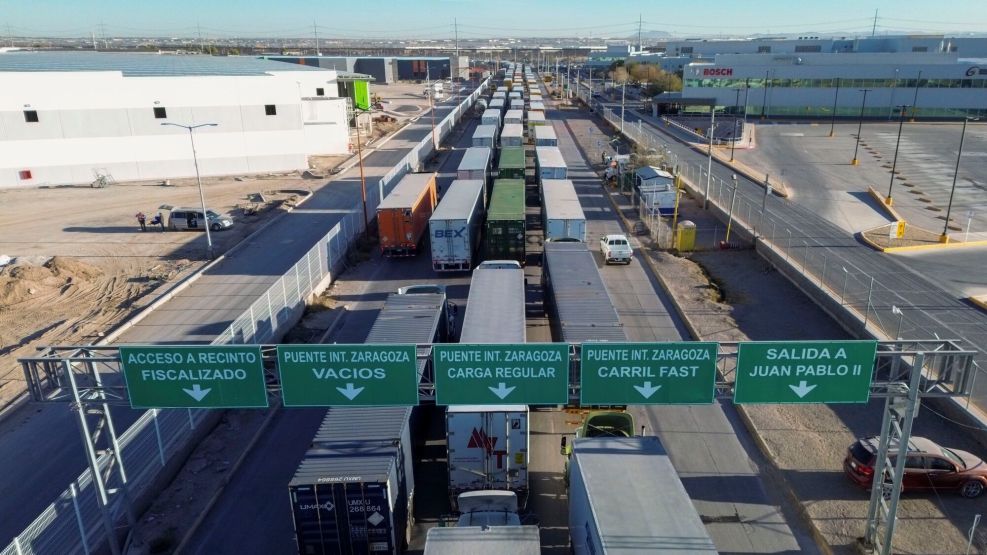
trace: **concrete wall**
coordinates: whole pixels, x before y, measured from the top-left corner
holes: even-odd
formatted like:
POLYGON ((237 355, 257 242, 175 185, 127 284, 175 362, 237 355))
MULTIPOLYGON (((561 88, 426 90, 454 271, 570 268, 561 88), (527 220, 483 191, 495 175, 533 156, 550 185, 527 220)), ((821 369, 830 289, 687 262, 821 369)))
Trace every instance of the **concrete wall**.
POLYGON ((99 174, 107 174, 120 181, 194 176, 191 147, 187 130, 160 124, 167 122, 186 124, 209 122, 219 126, 195 130, 196 147, 202 175, 292 171, 307 168, 307 154, 345 154, 348 140, 343 99, 331 102, 336 95, 335 72, 286 71, 262 76, 154 77, 123 77, 119 72, 55 72, 0 73, 0 181, 0 188, 9 187, 90 183, 99 174), (302 96, 314 96, 321 87, 328 101, 322 109, 303 108, 302 96), (25 110, 37 111, 38 122, 26 122, 25 110), (164 108, 166 118, 156 117, 154 108, 164 108), (274 105, 276 114, 267 115, 267 105, 274 105), (319 126, 318 132, 309 131, 310 124, 319 126))

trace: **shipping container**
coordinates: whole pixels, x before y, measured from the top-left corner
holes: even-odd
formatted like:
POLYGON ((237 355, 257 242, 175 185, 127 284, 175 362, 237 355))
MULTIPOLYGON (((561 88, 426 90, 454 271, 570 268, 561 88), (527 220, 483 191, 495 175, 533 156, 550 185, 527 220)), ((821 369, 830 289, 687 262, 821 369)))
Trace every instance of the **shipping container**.
POLYGON ((400 288, 398 293, 389 294, 364 343, 377 344, 392 343, 424 345, 419 351, 416 366, 419 383, 430 381, 433 377, 429 354, 430 350, 429 344, 445 342, 452 333, 452 316, 444 287, 439 285, 418 285, 400 288))
POLYGON ((526 166, 526 154, 523 147, 506 147, 501 149, 498 167, 497 177, 503 179, 524 179, 526 166))
MULTIPOLYGON (((507 92, 509 92, 509 86, 505 83, 506 84, 497 87, 496 92, 503 92, 506 97, 507 92)), ((507 81, 506 79, 505 82, 507 81)))
POLYGON ((379 205, 377 211, 381 253, 386 256, 413 256, 417 254, 420 242, 426 231, 429 219, 436 204, 436 173, 406 174, 379 205))
POLYGON ((540 100, 537 101, 533 100, 529 103, 529 119, 530 117, 530 112, 541 112, 544 116, 545 108, 544 103, 540 100))
POLYGON ((309 450, 289 483, 289 495, 298 550, 299 554, 402 553, 407 543, 410 529, 407 505, 407 494, 402 485, 406 483, 406 470, 410 470, 413 461, 405 459, 402 449, 392 446, 356 447, 339 446, 334 448, 309 450))
POLYGON ((498 90, 493 93, 492 98, 493 99, 506 99, 507 97, 507 92, 498 90))
POLYGON ((482 112, 481 119, 481 125, 494 125, 498 127, 501 125, 501 111, 495 108, 488 108, 482 112))
POLYGON ((569 466, 569 526, 572 552, 576 555, 624 555, 663 554, 713 555, 718 552, 658 437, 630 437, 575 438, 569 466))
POLYGON ((550 125, 546 120, 544 112, 528 111, 527 116, 528 136, 534 138, 535 129, 540 126, 545 126, 550 125))
POLYGON ((475 129, 472 139, 472 146, 477 147, 485 147, 496 148, 498 136, 498 126, 494 125, 478 125, 475 129))
POLYGON ((524 143, 524 126, 518 123, 509 123, 505 124, 501 135, 500 142, 501 147, 523 147, 524 143))
POLYGON ((484 235, 484 260, 516 260, 524 265, 526 256, 525 219, 525 182, 520 179, 497 179, 494 183, 491 201, 488 210, 484 235))
POLYGON ((523 124, 523 111, 514 109, 510 109, 505 113, 504 118, 504 124, 523 124))
POLYGON ((540 125, 533 128, 534 134, 534 142, 537 147, 558 147, 558 140, 553 126, 549 125, 540 125))
POLYGON ((539 180, 544 179, 567 179, 567 166, 558 147, 546 146, 536 146, 536 154, 535 158, 536 170, 536 174, 539 180))
POLYGON ((586 243, 586 218, 573 184, 571 180, 542 180, 541 187, 541 193, 543 208, 544 241, 554 241, 562 239, 574 239, 586 243))
POLYGON ((479 243, 484 208, 485 182, 481 180, 455 180, 451 185, 436 209, 429 221, 432 266, 434 271, 459 271, 470 270, 474 264, 476 249, 479 243))
MULTIPOLYGON (((399 483, 399 488, 406 500, 404 511, 407 515, 414 515, 415 485, 412 462, 412 426, 414 409, 410 407, 333 407, 327 410, 322 422, 311 443, 311 450, 307 453, 306 458, 313 458, 329 452, 334 456, 348 456, 363 457, 367 451, 372 451, 382 447, 397 447, 401 452, 400 460, 404 463, 404 483, 399 483)), ((410 541, 410 535, 412 519, 408 519, 405 530, 397 530, 395 535, 404 535, 404 541, 410 541)))
POLYGON ((489 178, 492 160, 492 149, 486 146, 478 147, 473 147, 467 148, 457 170, 457 178, 461 180, 480 180, 485 181, 489 178))
POLYGON ((523 111, 525 107, 524 100, 519 98, 515 98, 510 100, 509 107, 510 110, 516 110, 523 111))
POLYGON ((518 99, 522 98, 522 93, 519 91, 517 91, 516 90, 509 93, 508 96, 509 99, 518 99))
POLYGON ((517 495, 519 507, 523 508, 527 502, 529 484, 528 473, 529 433, 527 405, 455 405, 447 407, 446 415, 447 455, 449 474, 449 494, 454 506, 456 498, 461 492, 496 489, 511 491, 517 495))
POLYGON ((627 337, 601 276, 594 256, 585 243, 549 241, 544 244, 542 281, 545 299, 555 339, 560 342, 577 343, 588 341, 609 341, 618 342, 627 341, 627 337))
POLYGON ((516 261, 497 261, 489 260, 482 263, 473 271, 459 342, 464 343, 489 343, 518 344, 526 342, 525 301, 525 282, 524 271, 516 261))
POLYGON ((493 109, 498 110, 501 112, 505 111, 506 104, 505 100, 501 98, 495 98, 490 101, 489 105, 489 109, 493 109))
POLYGON ((480 526, 458 527, 432 527, 427 533, 424 555, 537 555, 541 553, 539 527, 531 525, 524 526, 480 526))

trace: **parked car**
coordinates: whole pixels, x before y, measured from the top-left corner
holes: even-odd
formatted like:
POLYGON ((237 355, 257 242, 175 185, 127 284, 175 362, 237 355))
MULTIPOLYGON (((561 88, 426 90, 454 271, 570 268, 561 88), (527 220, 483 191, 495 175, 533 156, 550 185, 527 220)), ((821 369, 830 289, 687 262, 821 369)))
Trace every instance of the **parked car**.
MULTIPOLYGON (((987 465, 981 458, 964 451, 943 447, 928 439, 920 437, 912 437, 909 441, 909 448, 905 464, 901 491, 944 490, 955 490, 964 497, 973 498, 980 496, 987 486, 987 465)), ((870 488, 873 482, 877 454, 880 438, 876 437, 861 438, 849 446, 843 467, 846 474, 854 483, 866 489, 870 488)), ((895 441, 889 447, 889 455, 894 463, 898 447, 895 441)))
POLYGON ((230 217, 218 213, 210 209, 205 210, 208 218, 203 217, 202 208, 175 207, 170 205, 160 205, 157 213, 162 220, 164 228, 174 230, 204 230, 207 224, 211 231, 219 231, 227 229, 233 226, 233 221, 230 217))

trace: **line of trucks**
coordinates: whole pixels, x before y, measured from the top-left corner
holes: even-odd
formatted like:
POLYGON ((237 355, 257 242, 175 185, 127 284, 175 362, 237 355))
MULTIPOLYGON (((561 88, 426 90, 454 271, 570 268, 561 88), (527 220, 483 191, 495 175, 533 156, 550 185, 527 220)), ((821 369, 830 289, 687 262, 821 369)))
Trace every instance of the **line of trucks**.
MULTIPOLYGON (((411 541, 417 497, 430 494, 416 488, 412 439, 421 426, 423 407, 330 407, 288 486, 298 552, 303 555, 402 553, 411 541)), ((634 418, 618 406, 588 413, 572 439, 562 437, 560 449, 568 490, 570 550, 575 554, 716 553, 715 548, 658 438, 635 434, 634 418)), ((521 522, 530 493, 529 474, 530 410, 526 405, 477 406, 453 405, 445 409, 447 496, 459 515, 454 526, 430 528, 426 538, 425 555, 507 554, 525 555, 541 553, 539 527, 521 522)), ((571 182, 552 176, 540 180, 545 211, 545 233, 565 240, 545 242, 542 278, 554 340, 568 342, 628 340, 585 240, 585 218, 549 217, 549 207, 565 206, 550 213, 574 214, 571 182)), ((510 227, 500 221, 506 183, 519 182, 521 231, 523 237, 524 153, 501 155, 500 171, 511 172, 495 181, 488 207, 484 179, 459 179, 452 186, 428 222, 429 230, 443 230, 442 236, 432 236, 433 266, 438 252, 447 266, 436 270, 468 270, 476 264, 473 255, 479 243, 479 206, 487 207, 486 233, 510 227), (453 217, 451 206, 467 206, 465 217, 453 217)), ((526 343, 524 270, 516 256, 505 256, 479 263, 473 271, 459 343, 526 343)), ((418 383, 435 383, 428 355, 430 344, 451 341, 456 308, 440 285, 415 285, 390 293, 364 342, 419 344, 418 383)), ((507 73, 515 84, 525 79, 529 87, 538 88, 534 74, 511 64, 507 73)), ((418 182, 434 188, 434 173, 418 182)), ((487 247, 498 256, 512 252, 487 247)))

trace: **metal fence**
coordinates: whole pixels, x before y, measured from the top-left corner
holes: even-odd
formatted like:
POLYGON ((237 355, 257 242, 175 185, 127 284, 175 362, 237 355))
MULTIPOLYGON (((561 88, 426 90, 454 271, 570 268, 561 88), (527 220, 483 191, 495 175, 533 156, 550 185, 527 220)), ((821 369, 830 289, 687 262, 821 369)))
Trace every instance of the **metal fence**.
MULTIPOLYGON (((665 153, 687 187, 698 200, 708 197, 709 208, 732 222, 730 242, 756 240, 758 252, 790 277, 800 275, 799 287, 813 287, 824 293, 831 313, 842 312, 851 317, 842 321, 865 336, 896 338, 923 338, 934 334, 960 338, 976 349, 987 342, 987 327, 982 316, 965 311, 949 293, 931 287, 919 276, 898 272, 893 275, 894 284, 871 265, 866 270, 863 258, 871 253, 862 253, 854 237, 809 209, 768 193, 766 186, 754 194, 740 190, 735 194, 735 183, 710 174, 710 162, 685 161, 668 149, 670 139, 648 125, 624 123, 623 134, 646 152, 665 153), (938 312, 956 310, 947 325, 938 312)), ((984 354, 976 356, 976 369, 971 398, 981 407, 987 406, 987 376, 978 380, 984 354)), ((619 109, 611 110, 593 99, 593 108, 618 130, 621 122, 619 109)), ((725 227, 712 230, 712 237, 697 235, 699 249, 705 244, 718 245, 725 235, 725 227)), ((665 231, 665 245, 670 231, 665 231)), ((581 96, 586 102, 588 93, 581 96)), ((653 224, 660 231, 661 225, 653 224)))
MULTIPOLYGON (((90 470, 85 471, 19 535, 1 551, 0 555, 58 555, 87 554, 98 550, 108 537, 98 498, 103 495, 113 528, 123 528, 136 517, 128 513, 133 508, 127 500, 147 490, 174 452, 185 447, 210 411, 169 409, 147 411, 118 438, 119 455, 108 451, 97 458, 97 466, 103 479, 95 482, 90 470)), ((310 295, 330 284, 344 268, 347 250, 363 231, 362 200, 290 269, 283 275, 238 318, 214 340, 213 344, 238 343, 257 344, 273 341, 298 320, 310 295)), ((416 171, 435 149, 431 132, 374 186, 367 186, 367 209, 372 214, 381 200, 405 174, 416 171)), ((485 80, 479 88, 461 102, 435 126, 435 138, 440 144, 487 87, 485 80)))

